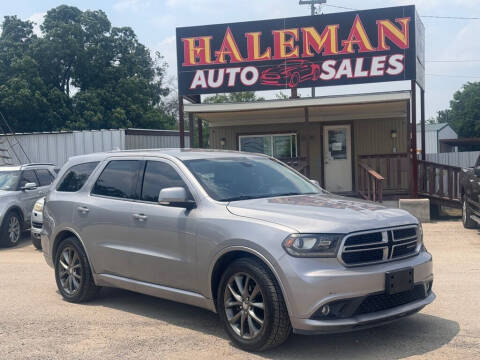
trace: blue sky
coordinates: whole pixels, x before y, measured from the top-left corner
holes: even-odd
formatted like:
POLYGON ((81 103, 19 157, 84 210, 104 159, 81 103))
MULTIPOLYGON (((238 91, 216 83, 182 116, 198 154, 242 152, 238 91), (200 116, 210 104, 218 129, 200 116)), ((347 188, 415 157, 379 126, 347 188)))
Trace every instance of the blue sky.
MULTIPOLYGON (((176 74, 175 27, 296 16, 309 15, 310 7, 298 5, 298 0, 133 0, 72 1, 36 0, 0 1, 0 15, 17 15, 23 19, 29 19, 38 23, 50 8, 63 4, 76 6, 83 10, 90 9, 100 9, 105 11, 114 26, 129 26, 133 28, 140 40, 152 50, 158 50, 163 54, 170 66, 169 73, 170 81, 174 83, 176 74)), ((423 18, 426 29, 426 60, 478 60, 474 62, 427 62, 426 105, 427 118, 434 116, 437 111, 447 108, 453 93, 468 81, 480 81, 480 20, 450 20, 423 18)), ((480 17, 480 7, 479 0, 419 0, 415 1, 403 0, 329 0, 327 4, 364 9, 397 5, 414 4, 421 15, 480 17)), ((317 89, 317 95, 323 95, 406 89, 410 85, 404 82, 364 85, 321 88, 317 89)), ((344 11, 330 7, 322 7, 325 13, 344 11)), ((308 95, 310 90, 305 90, 303 94, 308 95)))

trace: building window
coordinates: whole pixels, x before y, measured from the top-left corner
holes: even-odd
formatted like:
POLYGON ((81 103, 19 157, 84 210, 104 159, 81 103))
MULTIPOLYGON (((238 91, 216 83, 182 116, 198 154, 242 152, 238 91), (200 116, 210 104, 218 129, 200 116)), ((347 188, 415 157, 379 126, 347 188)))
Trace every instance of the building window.
POLYGON ((239 150, 247 152, 261 153, 281 159, 286 158, 293 158, 297 157, 297 138, 296 134, 264 134, 258 135, 239 136, 239 150))

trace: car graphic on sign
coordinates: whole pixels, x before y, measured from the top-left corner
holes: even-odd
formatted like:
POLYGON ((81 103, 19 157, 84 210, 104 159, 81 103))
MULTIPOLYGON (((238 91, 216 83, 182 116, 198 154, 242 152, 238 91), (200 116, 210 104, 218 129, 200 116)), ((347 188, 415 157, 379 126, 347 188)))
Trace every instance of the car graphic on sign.
POLYGON ((261 81, 262 85, 287 86, 291 88, 295 88, 301 83, 307 81, 314 81, 318 80, 321 71, 320 69, 320 65, 307 60, 289 60, 278 65, 264 70, 261 75, 261 81))

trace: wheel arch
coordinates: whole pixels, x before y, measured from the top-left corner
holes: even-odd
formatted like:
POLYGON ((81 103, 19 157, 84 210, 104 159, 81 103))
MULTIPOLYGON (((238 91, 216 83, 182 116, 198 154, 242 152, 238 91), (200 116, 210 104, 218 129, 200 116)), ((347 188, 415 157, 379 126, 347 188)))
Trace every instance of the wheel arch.
POLYGON ((88 258, 88 254, 85 246, 81 238, 78 233, 74 230, 70 228, 65 228, 60 231, 55 235, 51 253, 52 263, 55 264, 55 256, 58 248, 62 241, 70 237, 75 237, 79 242, 88 258))
POLYGON ((5 214, 7 214, 11 212, 15 212, 20 218, 21 222, 24 223, 25 221, 25 216, 23 213, 22 209, 18 205, 14 205, 10 207, 9 207, 7 211, 5 211, 5 214))
POLYGON ((210 292, 214 305, 215 309, 217 309, 217 292, 221 277, 228 265, 237 259, 245 257, 255 259, 267 266, 281 290, 288 311, 290 314, 290 307, 287 293, 276 269, 268 259, 256 250, 242 246, 234 246, 223 250, 217 256, 211 267, 210 274, 210 292))

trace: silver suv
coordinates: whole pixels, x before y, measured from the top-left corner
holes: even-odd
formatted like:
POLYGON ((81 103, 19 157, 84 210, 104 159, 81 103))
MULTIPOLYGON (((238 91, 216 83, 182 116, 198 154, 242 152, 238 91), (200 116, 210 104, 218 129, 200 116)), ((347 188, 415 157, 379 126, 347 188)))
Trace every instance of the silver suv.
POLYGON ((46 260, 54 269, 59 292, 67 301, 82 302, 91 299, 101 286, 117 287, 202 307, 218 313, 227 332, 235 344, 246 350, 259 351, 281 344, 292 332, 304 334, 341 332, 385 323, 417 312, 434 300, 432 258, 423 245, 421 224, 407 212, 329 194, 309 180, 280 162, 267 156, 236 152, 197 150, 157 150, 95 154, 74 158, 63 168, 46 199, 44 210, 43 252, 46 260))
POLYGON ((30 222, 32 210, 36 201, 45 195, 55 176, 55 166, 51 164, 28 164, 19 166, 0 166, 0 173, 0 246, 8 247, 16 245, 20 239, 22 230, 30 227, 30 222))

